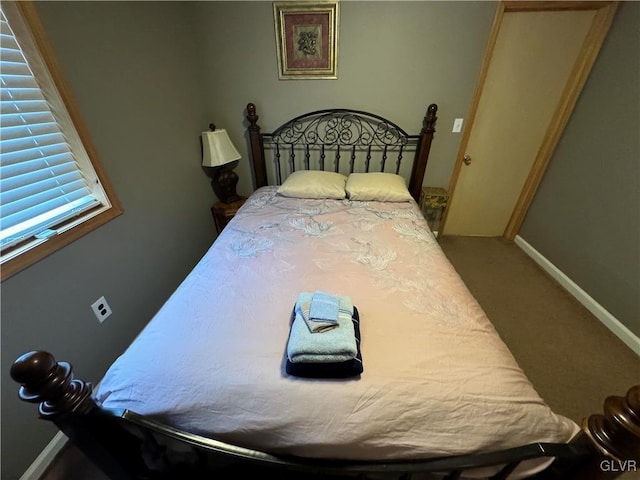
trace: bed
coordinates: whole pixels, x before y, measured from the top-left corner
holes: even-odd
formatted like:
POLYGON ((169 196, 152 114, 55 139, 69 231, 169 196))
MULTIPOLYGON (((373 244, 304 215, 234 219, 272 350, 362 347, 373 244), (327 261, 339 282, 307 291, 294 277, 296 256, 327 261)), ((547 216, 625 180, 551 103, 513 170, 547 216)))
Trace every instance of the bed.
POLYGON ((11 375, 20 385, 20 398, 38 404, 41 417, 52 421, 112 478, 199 478, 211 472, 267 473, 285 478, 533 478, 537 479, 598 478, 605 473, 600 462, 638 460, 640 437, 640 385, 605 401, 604 414, 588 416, 583 426, 553 412, 536 392, 483 311, 446 258, 417 205, 435 130, 437 105, 429 105, 419 134, 411 134, 382 116, 358 110, 330 109, 299 115, 269 133, 261 133, 256 106, 247 104, 247 133, 256 188, 188 276, 129 347, 111 365, 97 388, 73 376, 71 366, 42 351, 25 352, 12 366, 11 375), (309 305, 317 309, 321 299, 339 310, 342 321, 312 334, 309 305), (319 357, 345 337, 350 344, 344 356, 319 357), (298 357, 301 338, 318 343, 298 357))

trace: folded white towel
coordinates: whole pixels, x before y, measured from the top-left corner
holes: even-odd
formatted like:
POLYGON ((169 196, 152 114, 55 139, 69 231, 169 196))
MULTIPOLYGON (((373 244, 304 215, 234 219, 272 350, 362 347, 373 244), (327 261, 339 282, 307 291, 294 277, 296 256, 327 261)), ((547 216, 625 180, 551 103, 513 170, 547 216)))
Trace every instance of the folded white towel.
POLYGON ((347 361, 355 358, 357 353, 357 346, 352 318, 353 314, 353 304, 350 298, 346 296, 339 296, 339 309, 337 327, 318 335, 311 332, 304 321, 300 305, 310 300, 312 294, 305 292, 299 294, 294 313, 294 318, 291 325, 289 338, 287 346, 287 354, 290 361, 294 363, 299 362, 324 363, 347 361))

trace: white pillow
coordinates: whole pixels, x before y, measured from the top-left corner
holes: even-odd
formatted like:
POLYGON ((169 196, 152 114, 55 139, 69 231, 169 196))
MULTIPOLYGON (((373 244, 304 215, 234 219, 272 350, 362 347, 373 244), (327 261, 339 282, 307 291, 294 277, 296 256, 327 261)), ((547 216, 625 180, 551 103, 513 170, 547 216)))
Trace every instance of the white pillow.
POLYGON ((339 173, 326 171, 304 170, 294 172, 288 176, 282 185, 278 188, 277 192, 283 196, 299 198, 330 199, 342 199, 346 198, 345 185, 347 180, 346 176, 339 173))
POLYGON ((345 188, 349 199, 353 200, 368 201, 381 201, 396 202, 409 201, 412 197, 408 190, 405 180, 402 176, 395 174, 379 172, 373 172, 369 173, 353 173, 348 176, 345 188))

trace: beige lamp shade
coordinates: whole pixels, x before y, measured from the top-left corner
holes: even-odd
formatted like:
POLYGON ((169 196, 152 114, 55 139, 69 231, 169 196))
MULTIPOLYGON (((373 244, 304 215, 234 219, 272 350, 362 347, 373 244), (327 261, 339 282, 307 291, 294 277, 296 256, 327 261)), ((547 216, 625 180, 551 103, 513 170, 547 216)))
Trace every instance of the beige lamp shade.
POLYGON ((207 167, 217 167, 239 160, 241 156, 232 143, 225 129, 217 129, 213 131, 207 131, 202 133, 203 156, 202 166, 207 167))

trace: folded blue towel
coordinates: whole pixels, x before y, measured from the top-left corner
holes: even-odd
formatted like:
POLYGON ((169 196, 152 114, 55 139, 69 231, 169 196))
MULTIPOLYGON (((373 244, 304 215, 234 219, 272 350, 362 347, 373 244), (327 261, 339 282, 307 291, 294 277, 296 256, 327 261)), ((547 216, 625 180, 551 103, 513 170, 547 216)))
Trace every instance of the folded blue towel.
POLYGON ((294 363, 299 362, 309 362, 322 363, 346 361, 355 358, 357 353, 357 348, 352 318, 353 314, 353 305, 351 299, 346 296, 339 296, 338 327, 334 328, 319 335, 312 333, 307 326, 302 315, 299 303, 307 298, 308 293, 303 292, 298 297, 294 311, 287 347, 287 355, 289 360, 294 363))
POLYGON ((287 357, 285 367, 286 373, 293 376, 311 378, 342 378, 357 377, 363 373, 363 366, 360 342, 361 337, 359 323, 359 312, 354 304, 352 321, 354 326, 356 342, 357 342, 357 353, 356 358, 349 360, 340 362, 320 363, 292 363, 287 357))
POLYGON ((312 294, 305 292, 301 292, 298 296, 296 305, 307 326, 312 333, 322 333, 337 327, 338 326, 339 302, 339 297, 323 292, 317 291, 312 294))
POLYGON ((333 321, 337 323, 340 305, 340 301, 339 297, 322 291, 315 291, 313 294, 310 307, 309 317, 311 321, 333 321))

